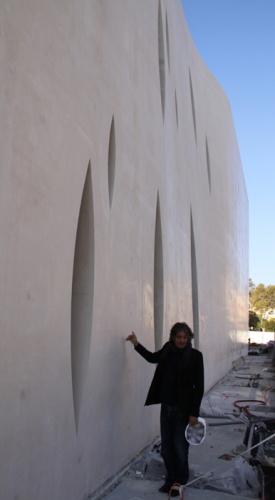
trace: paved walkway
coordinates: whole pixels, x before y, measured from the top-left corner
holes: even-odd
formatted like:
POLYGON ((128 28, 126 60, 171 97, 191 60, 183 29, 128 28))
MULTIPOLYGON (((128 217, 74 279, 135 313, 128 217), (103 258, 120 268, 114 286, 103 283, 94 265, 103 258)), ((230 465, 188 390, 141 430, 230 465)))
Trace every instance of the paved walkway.
MULTIPOLYGON (((190 446, 189 462, 190 466, 190 476, 189 483, 184 491, 184 500, 232 500, 232 495, 237 496, 239 500, 250 498, 259 498, 258 472, 256 467, 252 467, 246 459, 259 452, 260 448, 248 451, 252 444, 250 437, 245 447, 244 441, 250 427, 251 418, 265 420, 270 419, 271 433, 275 433, 275 368, 271 358, 266 355, 250 355, 235 364, 234 368, 210 391, 203 398, 201 409, 201 414, 207 421, 207 433, 204 442, 198 446, 190 446), (239 419, 240 411, 236 406, 250 406, 239 419), (252 487, 247 486, 247 479, 252 487), (254 416, 247 415, 247 411, 254 416), (244 401, 239 404, 235 401, 244 401)), ((133 464, 111 491, 93 498, 103 498, 107 500, 159 500, 167 498, 167 494, 159 493, 158 489, 163 483, 165 468, 159 452, 159 441, 155 446, 133 464)), ((275 444, 274 439, 261 446, 261 451, 266 464, 274 466, 275 472, 275 444)))

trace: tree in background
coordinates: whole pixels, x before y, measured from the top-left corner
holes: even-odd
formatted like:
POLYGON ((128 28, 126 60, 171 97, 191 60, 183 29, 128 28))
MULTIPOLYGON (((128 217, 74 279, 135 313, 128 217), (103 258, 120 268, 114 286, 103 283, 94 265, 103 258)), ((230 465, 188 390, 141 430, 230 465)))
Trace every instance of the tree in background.
POLYGON ((256 287, 255 286, 255 285, 251 279, 249 277, 249 298, 250 300, 252 296, 256 287))
POLYGON ((254 331, 257 327, 260 321, 260 319, 256 313, 254 311, 250 310, 249 311, 249 326, 250 330, 252 327, 254 331))
MULTIPOLYGON (((267 331, 274 331, 275 319, 275 299, 275 285, 270 285, 266 286, 261 283, 259 285, 255 286, 251 279, 249 279, 249 302, 251 311, 254 312, 259 319, 256 329, 263 327, 267 331)), ((249 316, 249 325, 250 323, 250 314, 249 316)))
POLYGON ((265 287, 264 284, 260 283, 254 290, 251 296, 251 302, 252 310, 257 311, 258 311, 262 314, 268 309, 268 305, 265 287))
POLYGON ((265 293, 268 306, 268 309, 271 311, 275 310, 275 286, 271 285, 268 285, 265 289, 265 293))
POLYGON ((275 332, 275 319, 273 318, 269 320, 267 320, 263 319, 262 322, 263 327, 266 332, 275 332))

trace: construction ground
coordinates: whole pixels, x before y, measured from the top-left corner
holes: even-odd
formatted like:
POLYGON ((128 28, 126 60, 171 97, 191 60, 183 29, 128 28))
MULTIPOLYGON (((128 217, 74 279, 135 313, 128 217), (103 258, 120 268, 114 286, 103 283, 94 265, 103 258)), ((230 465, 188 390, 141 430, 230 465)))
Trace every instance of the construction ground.
MULTIPOLYGON (((239 359, 234 363, 231 371, 204 396, 201 407, 201 415, 206 421, 207 430, 205 440, 199 445, 190 447, 189 457, 190 475, 188 484, 183 488, 178 489, 178 498, 186 500, 229 500, 234 496, 240 500, 250 498, 269 500, 275 500, 275 368, 274 345, 269 345, 268 349, 263 345, 250 345, 247 356, 239 359)), ((160 453, 161 442, 159 438, 140 456, 130 464, 123 474, 114 479, 92 498, 110 500, 158 500, 169 498, 170 494, 159 493, 158 489, 164 483, 165 469, 160 453)))

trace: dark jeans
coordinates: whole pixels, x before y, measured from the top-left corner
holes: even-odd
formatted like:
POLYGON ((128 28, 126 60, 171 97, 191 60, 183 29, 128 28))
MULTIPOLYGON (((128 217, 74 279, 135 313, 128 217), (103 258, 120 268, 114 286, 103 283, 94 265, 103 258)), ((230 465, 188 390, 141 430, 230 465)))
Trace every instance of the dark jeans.
POLYGON ((175 483, 186 484, 188 481, 189 473, 188 458, 189 444, 185 438, 185 429, 188 423, 188 419, 181 419, 178 405, 173 406, 161 404, 161 411, 160 421, 161 427, 161 452, 167 472, 166 480, 166 484, 170 486, 175 483))

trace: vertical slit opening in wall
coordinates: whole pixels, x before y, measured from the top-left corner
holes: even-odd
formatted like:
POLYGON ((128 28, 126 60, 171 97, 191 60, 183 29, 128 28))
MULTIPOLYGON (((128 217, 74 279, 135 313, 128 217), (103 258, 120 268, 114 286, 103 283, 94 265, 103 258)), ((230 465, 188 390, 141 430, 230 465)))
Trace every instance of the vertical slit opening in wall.
POLYGON ((168 20, 167 11, 166 13, 166 37, 167 53, 168 63, 169 73, 170 71, 170 48, 169 37, 168 20))
POLYGON ((115 128, 114 117, 113 115, 112 119, 109 138, 108 162, 108 181, 109 195, 109 199, 110 209, 112 205, 112 204, 114 188, 115 174, 116 158, 116 149, 115 132, 115 128))
POLYGON ((175 90, 175 109, 176 119, 177 129, 178 127, 178 107, 177 98, 177 94, 175 90))
POLYGON ((78 431, 78 427, 81 408, 87 375, 90 352, 91 335, 93 312, 94 270, 94 226, 93 203, 92 188, 91 167, 89 162, 85 180, 80 207, 75 245, 72 287, 71 316, 71 353, 72 375, 72 384, 76 431, 78 431))
POLYGON ((191 270, 192 292, 192 304, 193 320, 194 342, 197 349, 199 348, 199 312, 198 289, 197 267, 196 254, 196 250, 194 232, 193 220, 192 213, 192 209, 190 212, 191 242, 191 270))
POLYGON ((191 101, 192 111, 193 121, 194 131, 196 143, 197 143, 197 138, 196 121, 195 106, 194 102, 194 98, 192 81, 191 72, 189 68, 189 79, 190 87, 191 101))
POLYGON ((159 63, 159 67, 160 85, 160 89, 162 109, 163 118, 164 120, 165 106, 165 62, 164 43, 163 30, 162 15, 161 4, 160 0, 159 0, 158 15, 158 41, 159 63))
POLYGON ((157 198, 156 212, 155 227, 155 234, 154 257, 154 321, 155 343, 155 349, 157 350, 161 348, 163 341, 163 318, 164 296, 163 271, 163 253, 162 232, 161 215, 160 211, 159 192, 157 198))
POLYGON ((206 156, 207 166, 208 180, 210 193, 211 195, 211 173, 210 162, 209 155, 208 142, 206 137, 206 156))

